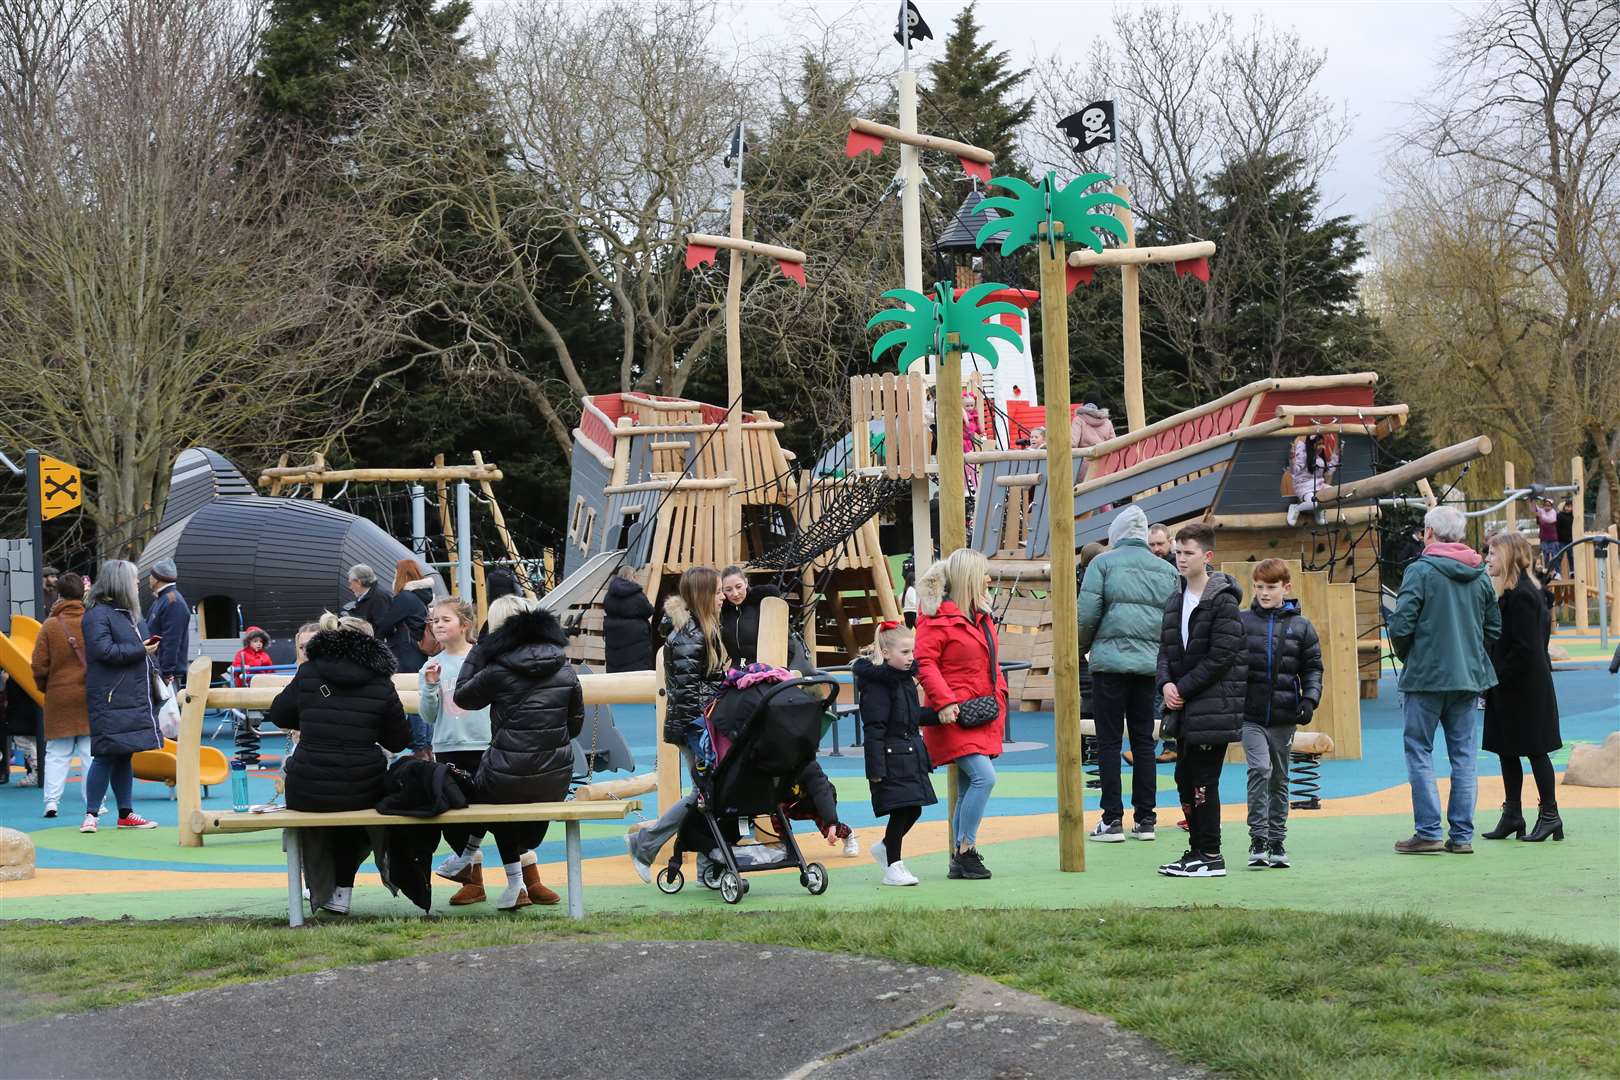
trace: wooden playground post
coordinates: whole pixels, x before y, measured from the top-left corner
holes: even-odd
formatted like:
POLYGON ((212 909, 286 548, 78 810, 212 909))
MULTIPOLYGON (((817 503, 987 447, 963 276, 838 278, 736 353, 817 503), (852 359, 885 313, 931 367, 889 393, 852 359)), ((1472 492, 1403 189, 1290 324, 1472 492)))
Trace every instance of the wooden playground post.
POLYGON ((961 360, 960 339, 953 333, 946 338, 936 383, 937 458, 940 513, 940 556, 944 557, 966 545, 966 522, 963 441, 964 419, 961 394, 961 360))
MULTIPOLYGON (((490 481, 482 477, 478 480, 482 492, 489 505, 491 518, 501 539, 508 558, 512 561, 514 574, 522 589, 524 596, 530 599, 537 598, 527 567, 521 560, 490 481)), ((472 455, 475 464, 481 466, 485 464, 480 450, 473 450, 472 455)), ((481 579, 478 584, 481 596, 483 584, 481 579)))
MULTIPOLYGON (((1508 532, 1518 532, 1517 513, 1517 498, 1510 498, 1504 508, 1506 527, 1508 532)), ((1504 488, 1504 494, 1517 489, 1515 464, 1510 460, 1505 460, 1503 464, 1504 488)))
MULTIPOLYGON (((742 491, 745 485, 742 450, 742 379, 740 329, 740 305, 742 274, 742 251, 734 246, 730 251, 726 300, 726 340, 728 405, 725 444, 728 467, 734 474, 734 486, 727 502, 726 516, 728 532, 723 563, 742 562, 742 491)), ((729 239, 741 241, 744 212, 744 195, 740 184, 732 193, 729 224, 729 239)))
MULTIPOLYGON (((1571 548, 1574 565, 1574 602, 1577 633, 1584 634, 1589 631, 1589 620, 1587 586, 1587 568, 1586 551, 1580 547, 1571 548)), ((1576 489, 1572 495, 1572 541, 1579 542, 1584 536, 1585 465, 1582 457, 1578 454, 1572 458, 1571 467, 1572 482, 1576 489)))
MULTIPOLYGON (((447 560, 453 567, 458 561, 457 543, 449 501, 447 480, 441 476, 435 480, 436 491, 441 519, 441 526, 447 547, 447 560)), ((454 575, 449 575, 446 582, 451 597, 459 597, 458 583, 454 575)), ((435 455, 434 462, 435 469, 442 469, 444 465, 444 455, 440 453, 435 455)))
MULTIPOLYGON (((1143 382, 1139 290, 1140 266, 1128 264, 1121 267, 1122 309, 1122 334, 1124 375, 1123 388, 1127 417, 1127 431, 1134 432, 1146 426, 1143 382)), ((1126 236, 1121 246, 1125 248, 1135 248, 1134 217, 1128 206, 1116 207, 1116 217, 1124 227, 1126 236)), ((1123 183, 1116 183, 1113 191, 1129 204, 1129 188, 1123 183)), ((1052 421, 1048 415, 1048 431, 1052 421)))
MULTIPOLYGON (((923 291, 920 191, 922 176, 919 147, 902 141, 900 147, 903 273, 904 287, 919 292, 923 291)), ((913 557, 916 577, 920 578, 934 560, 930 502, 930 482, 925 474, 912 480, 911 491, 913 557)), ((918 137, 916 74, 907 66, 898 77, 898 116, 901 132, 909 136, 918 137)), ((940 422, 938 387, 941 381, 936 379, 936 425, 940 422)), ((941 554, 950 549, 941 544, 941 554)), ((893 433, 886 433, 886 439, 893 439, 893 433)))
MULTIPOLYGON (((1047 492, 1049 525, 1050 593, 1052 611, 1053 693, 1059 812, 1060 871, 1075 872, 1085 871, 1084 798, 1081 746, 1078 638, 1073 499, 1073 448, 1068 437, 1047 439, 1047 492)), ((1061 222, 1054 221, 1050 238, 1043 223, 1037 245, 1039 252, 1045 407, 1048 432, 1063 432, 1068 429, 1071 398, 1067 325, 1066 251, 1061 222)))
MULTIPOLYGON (((201 739, 209 685, 212 675, 212 663, 206 656, 199 656, 188 665, 185 686, 180 692, 181 721, 176 744, 176 796, 178 819, 183 824, 191 820, 192 814, 201 810, 200 757, 201 739)), ((179 845, 185 847, 202 847, 203 837, 183 827, 179 831, 179 845)))

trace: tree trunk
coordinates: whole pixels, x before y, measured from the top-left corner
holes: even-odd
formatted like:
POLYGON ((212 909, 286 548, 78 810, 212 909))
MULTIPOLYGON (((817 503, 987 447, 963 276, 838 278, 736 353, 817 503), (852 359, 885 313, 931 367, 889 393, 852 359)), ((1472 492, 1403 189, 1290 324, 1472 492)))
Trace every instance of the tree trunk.
POLYGON ((1601 528, 1611 524, 1620 525, 1620 515, 1615 512, 1620 509, 1620 472, 1616 465, 1616 451, 1620 449, 1620 432, 1616 432, 1612 437, 1594 422, 1589 424, 1587 430, 1598 450, 1598 470, 1603 480, 1603 487, 1600 493, 1597 522, 1601 528), (1602 505, 1603 495, 1607 496, 1607 508, 1602 505))

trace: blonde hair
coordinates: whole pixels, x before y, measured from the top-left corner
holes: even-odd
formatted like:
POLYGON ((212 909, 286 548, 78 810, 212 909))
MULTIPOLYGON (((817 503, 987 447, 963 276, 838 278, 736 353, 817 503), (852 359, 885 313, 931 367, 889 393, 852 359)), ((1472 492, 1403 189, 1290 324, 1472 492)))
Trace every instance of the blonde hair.
POLYGON ((489 605, 487 616, 488 630, 493 633, 512 617, 520 613, 538 610, 538 603, 521 595, 506 595, 498 598, 489 605))
POLYGON ((317 624, 320 631, 347 630, 358 632, 368 636, 374 636, 373 626, 367 620, 351 615, 339 615, 326 610, 321 616, 317 624))
POLYGON ((991 600, 983 581, 990 571, 988 561, 982 553, 970 548, 959 548, 944 559, 935 562, 924 575, 924 582, 930 584, 937 594, 954 602, 969 618, 991 610, 991 600))
POLYGON ((902 639, 914 637, 914 631, 902 623, 892 626, 880 627, 875 634, 872 643, 863 654, 876 664, 882 662, 883 653, 898 644, 902 639))
POLYGON ((697 622, 706 646, 707 669, 710 673, 723 669, 728 659, 720 633, 720 623, 715 601, 722 576, 711 567, 698 566, 687 569, 679 579, 678 592, 689 613, 697 622))
POLYGON ((1494 535, 1487 540, 1487 548, 1498 550, 1501 575, 1496 580, 1499 595, 1516 587, 1521 577, 1527 578, 1538 589, 1540 584, 1533 571, 1535 550, 1524 536, 1514 531, 1504 531, 1494 535))
MULTIPOLYGON (((472 606, 465 601, 452 597, 442 597, 433 601, 429 608, 429 614, 441 608, 452 610, 463 627, 463 636, 467 642, 472 643, 476 641, 477 634, 475 620, 475 612, 472 606)), ((503 598, 497 598, 496 603, 503 598)))

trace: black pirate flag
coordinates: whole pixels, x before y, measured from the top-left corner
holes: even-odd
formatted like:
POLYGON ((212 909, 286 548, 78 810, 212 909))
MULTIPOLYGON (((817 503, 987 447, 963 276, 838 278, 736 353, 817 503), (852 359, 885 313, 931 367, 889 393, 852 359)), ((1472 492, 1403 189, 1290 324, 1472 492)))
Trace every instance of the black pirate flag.
POLYGON ((933 35, 928 25, 923 19, 919 10, 911 0, 904 0, 900 12, 894 37, 896 41, 909 49, 912 42, 921 39, 932 39, 933 35))
POLYGON ((1080 110, 1058 122, 1058 127, 1068 141, 1073 151, 1078 155, 1096 147, 1116 142, 1115 103, 1111 100, 1100 100, 1088 104, 1080 110))
POLYGON ((744 125, 740 122, 732 131, 727 153, 724 158, 724 167, 730 168, 742 157, 745 147, 744 125))

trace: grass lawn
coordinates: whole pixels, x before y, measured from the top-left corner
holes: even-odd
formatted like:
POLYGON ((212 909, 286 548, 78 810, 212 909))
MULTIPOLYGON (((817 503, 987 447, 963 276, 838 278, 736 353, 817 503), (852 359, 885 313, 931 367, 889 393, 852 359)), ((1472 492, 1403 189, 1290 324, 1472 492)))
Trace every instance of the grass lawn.
POLYGON ((583 937, 623 939, 719 939, 857 953, 981 974, 1057 1002, 1113 1017, 1183 1056, 1244 1077, 1498 1076, 1539 1077, 1620 1076, 1620 954, 1613 949, 1447 927, 1420 917, 1207 908, 1155 909, 1100 907, 1065 910, 716 911, 677 916, 597 916, 575 924, 557 917, 321 921, 299 932, 266 921, 63 924, 7 923, 0 935, 0 1022, 111 1005, 199 988, 428 953, 583 937))

